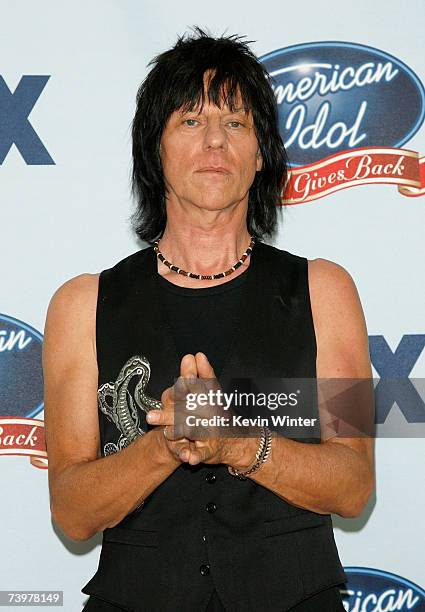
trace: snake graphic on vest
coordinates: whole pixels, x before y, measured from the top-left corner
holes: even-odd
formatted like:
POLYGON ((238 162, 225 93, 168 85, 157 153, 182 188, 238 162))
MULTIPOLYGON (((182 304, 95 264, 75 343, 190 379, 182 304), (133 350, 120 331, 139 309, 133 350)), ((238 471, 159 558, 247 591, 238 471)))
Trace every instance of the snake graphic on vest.
POLYGON ((150 365, 147 357, 135 355, 128 360, 122 368, 117 379, 114 383, 105 383, 98 390, 98 407, 117 428, 121 434, 117 443, 109 441, 104 445, 104 456, 117 452, 128 445, 145 432, 140 426, 138 407, 146 413, 152 409, 163 409, 160 401, 148 396, 145 391, 150 378, 150 365), (129 387, 134 376, 139 378, 132 397, 129 387))

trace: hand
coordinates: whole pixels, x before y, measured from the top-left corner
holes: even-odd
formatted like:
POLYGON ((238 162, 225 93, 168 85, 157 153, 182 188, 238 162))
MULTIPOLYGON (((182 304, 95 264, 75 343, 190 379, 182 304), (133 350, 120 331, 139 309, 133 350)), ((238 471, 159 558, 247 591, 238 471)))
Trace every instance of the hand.
MULTIPOLYGON (((212 464, 223 463, 227 453, 229 438, 215 437, 204 437, 205 432, 210 428, 196 427, 192 428, 184 424, 186 420, 179 415, 179 424, 174 427, 175 404, 184 398, 186 393, 190 392, 195 393, 206 392, 212 388, 216 391, 219 387, 214 371, 205 354, 198 352, 195 356, 190 354, 185 355, 182 359, 180 369, 181 375, 173 387, 166 389, 162 395, 163 410, 150 410, 147 416, 148 422, 157 425, 167 426, 167 444, 170 451, 182 461, 195 465, 201 462, 212 464), (201 379, 214 379, 196 381, 197 376, 201 379)), ((197 406, 196 416, 209 418, 215 414, 222 415, 224 409, 209 405, 202 407, 197 406)))

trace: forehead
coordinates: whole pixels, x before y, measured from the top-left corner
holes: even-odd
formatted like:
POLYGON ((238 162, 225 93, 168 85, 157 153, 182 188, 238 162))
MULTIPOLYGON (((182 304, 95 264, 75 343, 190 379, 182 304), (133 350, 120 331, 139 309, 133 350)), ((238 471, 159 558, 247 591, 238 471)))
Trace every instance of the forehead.
POLYGON ((190 111, 201 112, 206 108, 214 107, 219 109, 223 112, 230 112, 243 113, 248 115, 251 113, 250 106, 242 96, 239 84, 220 79, 214 80, 215 73, 211 71, 206 71, 203 76, 203 89, 193 93, 192 97, 185 100, 175 111, 180 114, 190 111))

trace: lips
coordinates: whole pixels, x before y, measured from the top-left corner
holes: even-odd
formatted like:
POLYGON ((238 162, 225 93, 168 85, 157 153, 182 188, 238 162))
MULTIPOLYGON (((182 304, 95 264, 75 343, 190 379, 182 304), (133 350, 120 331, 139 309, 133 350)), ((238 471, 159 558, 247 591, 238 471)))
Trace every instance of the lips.
POLYGON ((197 172, 213 172, 226 174, 230 173, 225 168, 221 167, 211 167, 213 166, 209 167, 202 168, 197 172))

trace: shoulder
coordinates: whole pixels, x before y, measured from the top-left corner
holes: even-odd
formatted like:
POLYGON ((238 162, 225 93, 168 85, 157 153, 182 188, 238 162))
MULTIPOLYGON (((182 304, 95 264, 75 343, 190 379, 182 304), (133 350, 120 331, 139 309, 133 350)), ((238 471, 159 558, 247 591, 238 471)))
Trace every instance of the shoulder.
POLYGON ((353 297, 357 292, 355 283, 350 273, 342 265, 330 260, 322 258, 317 258, 312 260, 307 260, 308 266, 308 276, 310 291, 317 295, 328 295, 330 291, 342 294, 347 298, 353 297))
POLYGON ((329 376, 337 375, 355 376, 365 372, 369 376, 368 339, 365 319, 362 306, 356 285, 350 273, 341 265, 333 261, 321 258, 308 261, 308 277, 311 307, 319 351, 322 356, 322 365, 326 362, 326 371, 329 376), (349 364, 345 368, 344 363, 349 364))
POLYGON ((67 280, 56 289, 50 301, 50 305, 58 306, 65 304, 70 307, 77 308, 92 301, 95 296, 97 296, 98 283, 100 274, 83 273, 67 280))
POLYGON ((76 327, 82 331, 87 331, 88 326, 92 327, 95 320, 96 314, 99 274, 84 273, 69 279, 57 288, 50 300, 47 311, 45 334, 50 328, 59 328, 65 331, 71 327, 76 327))
POLYGON ((276 262, 279 260, 286 264, 290 263, 297 267, 305 269, 306 265, 308 270, 308 279, 311 290, 324 293, 332 287, 339 290, 342 288, 355 290, 355 284, 353 279, 349 272, 341 265, 333 261, 322 258, 318 258, 310 260, 299 254, 262 242, 257 244, 262 251, 270 260, 274 259, 276 262))
POLYGON ((310 298, 314 319, 317 326, 325 323, 328 328, 332 323, 333 327, 337 325, 343 326, 349 324, 353 317, 362 318, 360 299, 355 283, 350 273, 341 265, 333 261, 322 258, 318 258, 311 260, 307 260, 308 266, 308 279, 310 298))
POLYGON ((153 250, 153 247, 148 247, 139 250, 118 261, 101 272, 99 278, 99 292, 103 298, 106 293, 111 299, 112 295, 120 301, 133 284, 136 277, 141 283, 145 276, 152 268, 153 262, 156 261, 156 255, 153 250))
POLYGON ((67 359, 78 359, 89 367, 94 367, 96 360, 96 343, 95 338, 98 285, 99 274, 84 273, 70 279, 63 283, 55 292, 51 298, 48 306, 44 329, 43 352, 43 367, 53 366, 67 359))
POLYGON ((323 258, 318 258, 310 260, 303 256, 271 245, 262 244, 262 248, 271 263, 281 263, 285 266, 286 276, 290 277, 292 272, 297 279, 306 278, 305 273, 307 273, 308 287, 312 307, 317 318, 326 311, 330 316, 337 311, 341 312, 344 308, 350 311, 359 311, 360 301, 355 283, 350 273, 341 265, 333 261, 323 258))
POLYGON ((51 299, 50 304, 57 306, 61 304, 72 305, 76 307, 92 304, 96 301, 99 288, 99 284, 101 276, 119 276, 127 272, 133 273, 134 267, 142 263, 146 257, 148 249, 141 249, 123 258, 101 272, 97 273, 83 273, 67 280, 56 290, 51 299))
POLYGON ((51 298, 48 308, 48 317, 52 318, 53 314, 69 320, 73 317, 81 317, 80 322, 85 318, 92 320, 96 314, 98 296, 102 277, 105 282, 116 283, 117 287, 123 282, 132 282, 137 271, 143 267, 149 254, 152 249, 146 248, 137 251, 125 257, 99 273, 83 273, 67 280, 56 290, 51 298))

